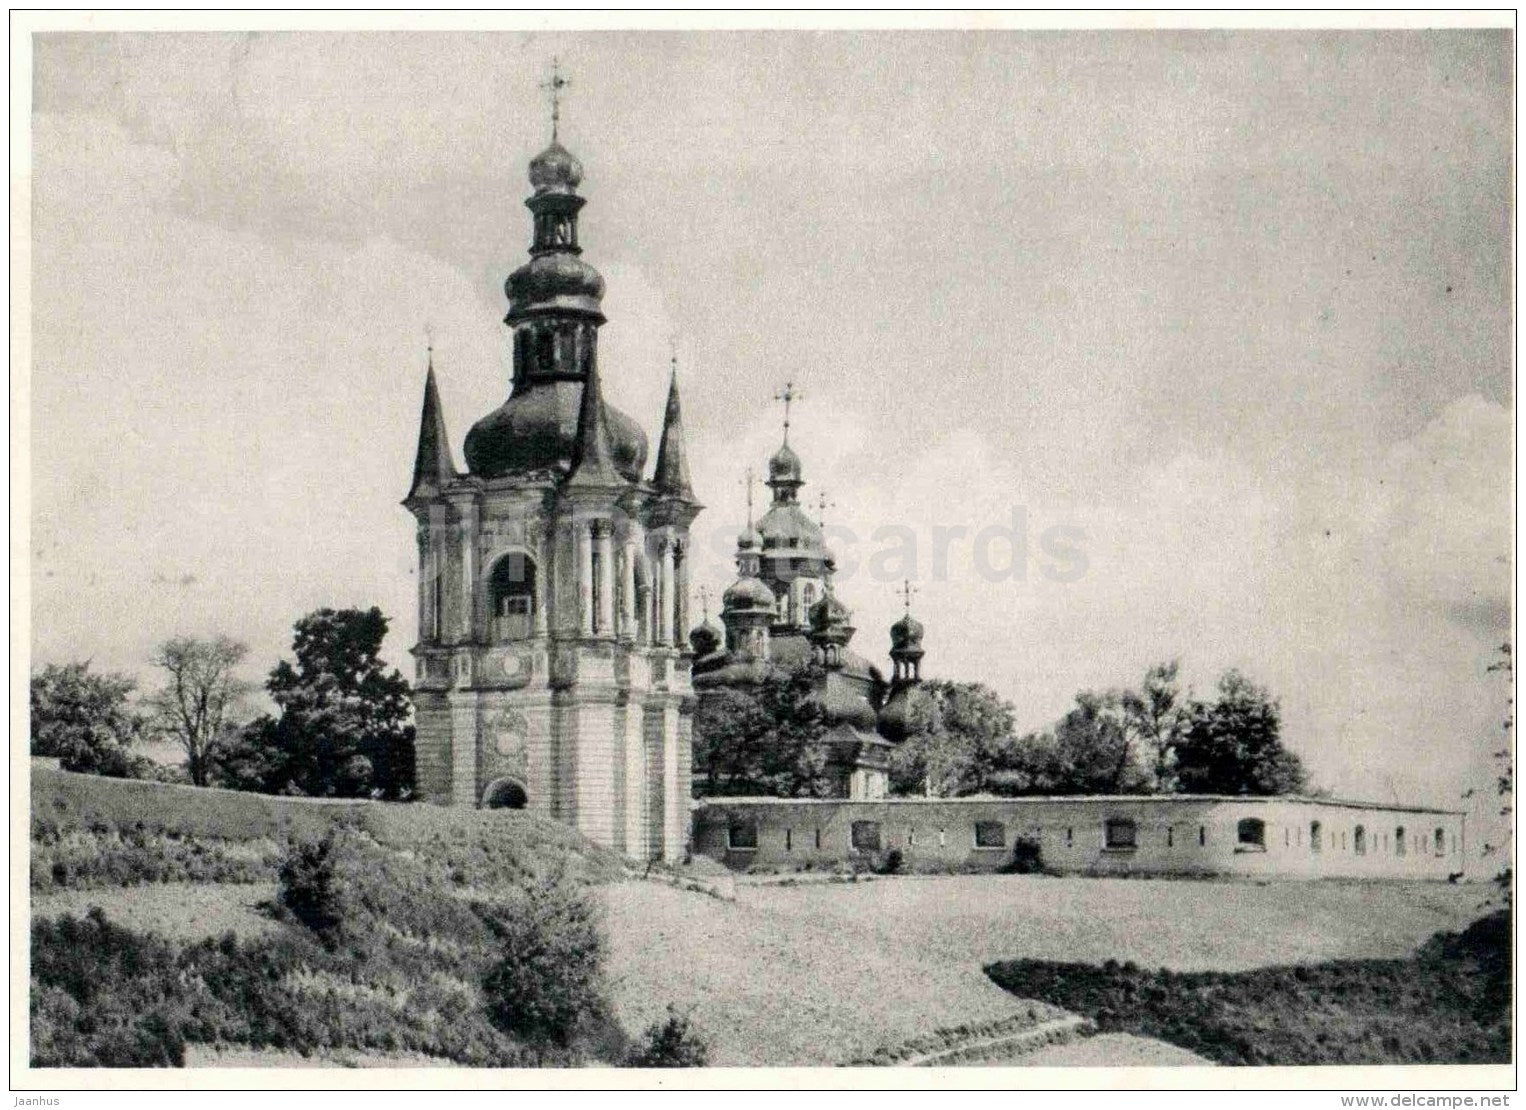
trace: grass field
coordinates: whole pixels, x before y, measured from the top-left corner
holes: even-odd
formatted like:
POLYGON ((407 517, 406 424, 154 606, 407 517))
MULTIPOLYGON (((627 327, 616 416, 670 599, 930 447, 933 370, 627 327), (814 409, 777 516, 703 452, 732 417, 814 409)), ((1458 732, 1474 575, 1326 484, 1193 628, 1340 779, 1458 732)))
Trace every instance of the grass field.
MULTIPOLYGON (((600 907, 608 944, 609 1002, 626 1033, 637 1034, 675 1003, 710 1046, 710 1063, 721 1065, 823 1065, 894 1057, 898 1051, 1037 1025, 1095 1002, 1048 986, 1002 991, 982 969, 998 961, 1132 962, 1144 968, 1225 974, 1326 960, 1404 960, 1437 931, 1459 931, 1478 915, 1483 889, 1429 884, 1206 882, 1000 876, 897 877, 858 882, 785 885, 739 882, 734 901, 635 877, 621 857, 590 844, 570 829, 523 814, 362 803, 312 803, 33 770, 33 921, 79 917, 96 905, 113 924, 176 944, 210 943, 230 933, 243 945, 288 945, 293 924, 277 921, 268 909, 283 843, 346 817, 378 850, 437 875, 444 898, 490 898, 562 869, 587 886, 600 907)), ((479 1049, 438 1042, 424 1027, 379 1035, 394 1020, 377 1010, 372 1028, 309 1047, 267 1036, 244 1043, 195 1043, 185 1052, 188 1066, 281 1065, 288 1055, 325 1066, 415 1066, 440 1062, 432 1053, 466 1059, 479 1049)), ((999 1050, 974 1063, 1164 1065, 1206 1062, 1201 1057, 1147 1035, 1165 1026, 1105 1026, 1105 1035, 1005 1059, 999 1050)), ((347 994, 324 987, 324 1001, 342 1018, 347 994)), ((392 977, 375 989, 408 993, 408 979, 392 977)), ((292 971, 304 991, 328 980, 292 971)))

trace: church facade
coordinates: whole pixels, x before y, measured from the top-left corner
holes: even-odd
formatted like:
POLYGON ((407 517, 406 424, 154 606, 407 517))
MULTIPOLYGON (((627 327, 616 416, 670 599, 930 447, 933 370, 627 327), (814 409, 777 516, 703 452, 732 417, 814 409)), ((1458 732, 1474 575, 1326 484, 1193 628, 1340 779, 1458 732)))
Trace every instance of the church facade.
POLYGON ((582 166, 554 137, 529 166, 533 236, 529 259, 506 282, 513 350, 512 382, 506 402, 476 422, 465 439, 465 471, 455 466, 430 357, 412 486, 404 503, 418 523, 418 641, 415 647, 416 780, 423 800, 447 805, 520 807, 568 823, 599 843, 641 859, 679 859, 689 843, 692 688, 682 631, 688 626, 687 557, 690 527, 701 508, 690 488, 675 367, 652 468, 648 471, 648 437, 637 422, 603 401, 597 352, 604 278, 582 258, 578 237, 582 166))

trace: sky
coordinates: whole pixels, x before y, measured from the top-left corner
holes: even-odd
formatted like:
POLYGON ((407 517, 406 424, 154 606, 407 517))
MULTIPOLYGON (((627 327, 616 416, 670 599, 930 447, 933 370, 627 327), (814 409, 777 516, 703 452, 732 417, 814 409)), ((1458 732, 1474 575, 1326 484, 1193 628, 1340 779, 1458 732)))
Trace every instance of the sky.
POLYGON ((379 605, 394 618, 386 655, 408 673, 415 628, 414 525, 405 510, 429 333, 456 459, 468 427, 508 395, 504 279, 529 247, 526 164, 550 137, 543 82, 555 54, 568 77, 561 136, 586 165, 581 243, 608 283, 600 351, 605 397, 657 435, 674 343, 700 517, 695 582, 720 595, 745 513, 743 471, 763 468, 781 436, 780 386, 800 389, 790 432, 842 566, 836 590, 854 611, 857 650, 884 666, 902 578, 927 629, 924 675, 985 682, 1011 700, 1024 730, 1053 722, 1078 691, 1135 684, 1150 664, 1176 657, 1198 695, 1235 666, 1281 699, 1285 737, 1323 787, 1343 796, 1449 805, 1489 777, 1507 690, 1484 670, 1512 626, 1511 39, 1506 31, 1363 32, 1127 32, 49 35, 36 39, 32 128, 31 560, 33 665, 82 658, 150 680, 149 651, 168 635, 227 633, 248 642, 253 680, 289 651, 292 621, 315 606, 379 605))

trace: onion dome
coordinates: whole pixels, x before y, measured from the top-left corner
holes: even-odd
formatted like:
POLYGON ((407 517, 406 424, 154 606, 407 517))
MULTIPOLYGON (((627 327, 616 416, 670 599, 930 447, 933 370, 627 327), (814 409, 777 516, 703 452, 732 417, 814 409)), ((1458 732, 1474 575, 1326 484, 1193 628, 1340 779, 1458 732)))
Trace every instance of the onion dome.
MULTIPOLYGON (((465 456, 471 474, 486 478, 547 472, 554 474, 570 470, 576 449, 583 385, 577 380, 541 382, 516 390, 502 406, 477 422, 466 437, 465 456)), ((606 402, 603 406, 603 418, 612 461, 623 477, 634 482, 642 478, 648 453, 647 435, 637 422, 606 402)))
POLYGON ((533 315, 560 312, 578 313, 603 320, 601 300, 606 288, 603 276, 575 253, 540 253, 511 274, 505 283, 505 292, 510 304, 508 322, 513 323, 533 315))
POLYGON ((548 147, 532 159, 529 165, 529 180, 537 195, 552 193, 572 193, 581 182, 584 171, 581 162, 554 139, 548 147))
POLYGON ((833 672, 826 675, 821 685, 804 699, 820 707, 825 723, 828 727, 845 724, 862 731, 873 733, 878 725, 875 709, 866 697, 848 680, 838 673, 833 672))
POLYGON ((701 657, 709 655, 716 651, 720 644, 724 642, 724 628, 708 617, 690 631, 689 640, 695 655, 701 657))
POLYGON ((801 460, 786 442, 770 459, 768 465, 769 475, 768 484, 786 483, 803 484, 801 460))
POLYGON ((825 632, 840 628, 848 624, 851 619, 851 611, 830 591, 810 608, 809 617, 813 632, 825 632))
POLYGON ((922 624, 908 613, 890 627, 890 632, 893 649, 915 648, 920 647, 924 631, 922 624))
POLYGON ((731 585, 723 594, 723 605, 726 613, 743 612, 758 612, 765 611, 771 614, 777 609, 777 599, 768 585, 758 578, 744 575, 731 585))

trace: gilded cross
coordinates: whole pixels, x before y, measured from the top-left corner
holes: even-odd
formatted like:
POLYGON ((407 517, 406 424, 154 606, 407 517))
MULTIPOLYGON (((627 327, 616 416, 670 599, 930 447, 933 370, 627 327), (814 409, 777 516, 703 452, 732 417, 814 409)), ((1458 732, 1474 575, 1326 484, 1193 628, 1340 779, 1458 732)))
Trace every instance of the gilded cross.
POLYGON ((559 67, 559 58, 553 56, 551 71, 551 77, 540 85, 540 89, 548 91, 550 95, 552 130, 552 142, 556 141, 558 137, 560 101, 562 90, 570 85, 570 81, 561 75, 559 67))
POLYGON ((790 422, 790 409, 792 402, 803 399, 803 392, 794 388, 792 381, 787 383, 775 396, 775 400, 783 402, 784 406, 784 441, 787 445, 790 422))

